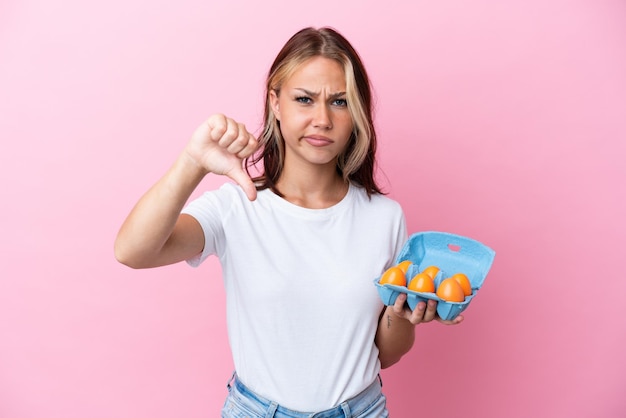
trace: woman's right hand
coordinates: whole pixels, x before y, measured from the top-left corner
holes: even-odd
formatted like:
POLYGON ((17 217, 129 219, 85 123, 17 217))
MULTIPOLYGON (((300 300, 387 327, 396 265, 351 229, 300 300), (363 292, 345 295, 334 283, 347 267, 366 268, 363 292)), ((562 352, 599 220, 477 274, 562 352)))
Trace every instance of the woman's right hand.
POLYGON ((216 114, 211 116, 196 129, 185 149, 186 155, 200 168, 205 171, 220 175, 224 175, 230 178, 242 187, 250 201, 256 199, 256 189, 250 177, 243 167, 242 160, 253 154, 258 148, 259 142, 246 128, 243 124, 221 114, 216 114))
POLYGON ((242 160, 253 154, 258 147, 258 141, 246 130, 245 126, 221 115, 213 115, 196 129, 184 150, 165 174, 140 198, 122 225, 115 241, 115 255, 118 261, 133 268, 147 268, 170 264, 188 259, 202 252, 205 240, 204 233, 199 223, 189 215, 181 215, 181 210, 203 177, 209 172, 228 176, 241 186, 250 200, 256 199, 256 189, 252 181, 243 168, 242 160))

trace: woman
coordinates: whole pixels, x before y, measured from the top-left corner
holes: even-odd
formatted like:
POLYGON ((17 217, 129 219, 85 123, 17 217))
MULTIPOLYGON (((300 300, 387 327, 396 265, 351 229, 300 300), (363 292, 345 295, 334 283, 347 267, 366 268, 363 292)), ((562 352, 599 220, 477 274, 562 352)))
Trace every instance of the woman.
POLYGON ((195 266, 214 253, 221 261, 226 290, 228 335, 236 371, 228 385, 229 393, 221 416, 300 417, 322 412, 318 416, 387 417, 387 412, 378 372, 398 361, 413 346, 415 325, 436 319, 436 303, 420 304, 412 313, 406 306, 403 294, 392 307, 383 306, 371 281, 390 266, 408 237, 401 206, 383 195, 374 178, 376 144, 369 80, 359 56, 346 39, 331 28, 305 28, 294 35, 278 54, 267 77, 264 131, 259 141, 241 124, 223 115, 214 115, 198 127, 170 170, 137 203, 120 229, 115 246, 117 260, 134 268, 145 268, 185 261, 195 266), (184 206, 197 185, 209 173, 227 176, 240 186, 228 183, 184 206), (262 174, 252 179, 247 168, 262 162, 262 174))

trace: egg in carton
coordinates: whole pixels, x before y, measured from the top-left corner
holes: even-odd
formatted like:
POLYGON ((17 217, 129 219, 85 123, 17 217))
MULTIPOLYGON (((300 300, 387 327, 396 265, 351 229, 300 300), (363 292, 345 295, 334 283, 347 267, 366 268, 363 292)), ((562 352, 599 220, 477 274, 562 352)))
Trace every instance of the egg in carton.
POLYGON ((492 265, 495 255, 495 251, 480 242, 470 238, 445 232, 428 231, 411 235, 401 250, 396 260, 396 264, 407 260, 412 263, 406 273, 407 285, 415 275, 429 266, 436 266, 440 269, 434 279, 436 289, 444 279, 461 272, 466 275, 471 283, 472 293, 461 302, 444 301, 436 293, 411 291, 405 286, 379 283, 380 276, 374 280, 381 299, 386 306, 393 305, 399 293, 406 293, 409 307, 414 310, 420 301, 426 302, 430 299, 438 301, 437 312, 438 316, 445 320, 452 320, 467 308, 481 287, 492 265))

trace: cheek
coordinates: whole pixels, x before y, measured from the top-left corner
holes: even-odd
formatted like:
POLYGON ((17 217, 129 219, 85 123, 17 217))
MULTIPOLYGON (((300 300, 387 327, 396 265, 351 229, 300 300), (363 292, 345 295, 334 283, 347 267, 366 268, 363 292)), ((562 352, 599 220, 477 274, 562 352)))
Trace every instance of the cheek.
POLYGON ((285 126, 286 129, 300 129, 306 126, 308 118, 306 114, 302 112, 294 111, 292 109, 284 108, 281 113, 282 117, 281 126, 285 126))
POLYGON ((345 135, 350 136, 353 130, 354 126, 353 121, 350 115, 343 115, 337 119, 337 125, 345 135))
POLYGON ((299 120, 297 115, 286 112, 281 112, 282 117, 279 126, 282 135, 285 140, 290 140, 293 136, 298 134, 298 132, 302 130, 302 125, 299 120))

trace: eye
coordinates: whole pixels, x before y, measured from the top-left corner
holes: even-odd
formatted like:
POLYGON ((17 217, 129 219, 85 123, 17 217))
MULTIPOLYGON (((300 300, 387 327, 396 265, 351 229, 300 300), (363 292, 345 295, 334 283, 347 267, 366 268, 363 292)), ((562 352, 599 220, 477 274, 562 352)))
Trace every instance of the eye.
POLYGON ((335 99, 337 100, 333 100, 332 105, 340 107, 347 107, 347 100, 345 99, 335 99))
POLYGON ((296 102, 304 104, 309 104, 313 101, 312 100, 310 97, 306 96, 299 96, 295 98, 295 100, 296 102))

